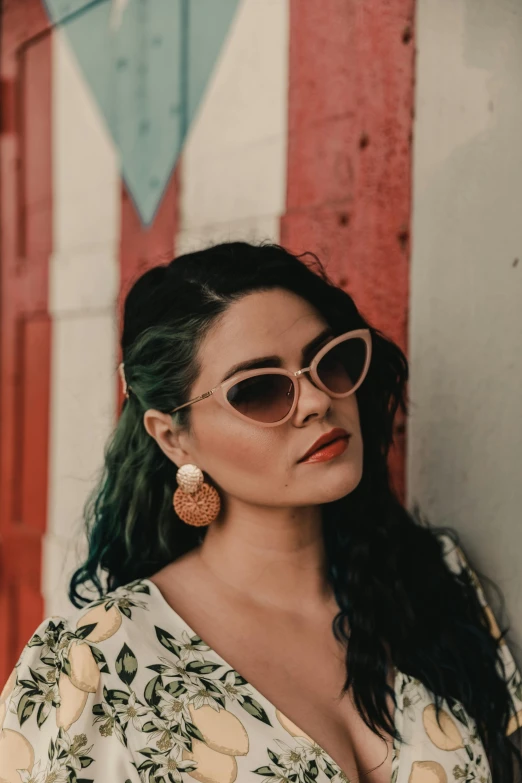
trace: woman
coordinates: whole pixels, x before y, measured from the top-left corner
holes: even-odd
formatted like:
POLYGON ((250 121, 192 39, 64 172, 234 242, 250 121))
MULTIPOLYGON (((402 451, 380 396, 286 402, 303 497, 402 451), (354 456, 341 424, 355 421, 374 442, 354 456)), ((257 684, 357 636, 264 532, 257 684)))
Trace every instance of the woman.
POLYGON ((517 728, 522 721, 522 686, 519 672, 455 532, 421 525, 399 502, 391 486, 386 462, 397 408, 404 410, 408 365, 402 351, 363 318, 349 295, 331 283, 318 260, 308 265, 279 246, 235 242, 188 254, 145 272, 126 297, 122 341, 125 404, 106 456, 100 483, 86 507, 89 541, 88 557, 72 578, 69 596, 77 608, 67 617, 46 618, 26 645, 2 695, 4 718, 0 754, 0 780, 40 783, 55 781, 204 781, 208 783, 367 781, 374 783, 428 783, 452 780, 514 782, 517 728), (79 594, 90 583, 97 591, 96 601, 79 594))

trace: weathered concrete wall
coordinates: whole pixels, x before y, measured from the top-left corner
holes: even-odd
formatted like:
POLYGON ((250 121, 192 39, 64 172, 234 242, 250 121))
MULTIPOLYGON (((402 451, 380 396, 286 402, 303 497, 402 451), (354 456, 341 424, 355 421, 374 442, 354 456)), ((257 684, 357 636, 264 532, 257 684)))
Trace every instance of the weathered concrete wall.
POLYGON ((457 527, 476 566, 495 579, 506 594, 508 613, 514 627, 514 639, 522 644, 522 482, 519 477, 522 460, 522 150, 522 5, 516 0, 419 0, 417 11, 416 119, 414 129, 414 194, 411 278, 410 340, 412 416, 408 441, 408 502, 419 501, 432 520, 457 527))

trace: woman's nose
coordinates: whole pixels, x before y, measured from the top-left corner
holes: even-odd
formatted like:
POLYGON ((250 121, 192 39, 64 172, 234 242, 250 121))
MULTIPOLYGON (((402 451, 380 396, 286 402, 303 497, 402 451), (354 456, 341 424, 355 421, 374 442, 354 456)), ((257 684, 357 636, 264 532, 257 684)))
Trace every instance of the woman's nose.
POLYGON ((327 393, 316 385, 311 377, 309 372, 305 372, 297 377, 299 384, 299 397, 297 407, 302 407, 303 403, 309 406, 311 405, 322 410, 326 404, 327 408, 331 403, 331 398, 327 393))

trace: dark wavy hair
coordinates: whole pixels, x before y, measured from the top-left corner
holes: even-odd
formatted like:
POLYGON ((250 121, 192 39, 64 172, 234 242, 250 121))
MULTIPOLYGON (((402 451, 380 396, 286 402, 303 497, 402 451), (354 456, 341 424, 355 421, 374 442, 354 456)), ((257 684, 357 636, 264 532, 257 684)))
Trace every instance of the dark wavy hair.
MULTIPOLYGON (((190 390, 199 373, 198 348, 210 328, 231 304, 251 292, 283 288, 309 301, 337 333, 360 328, 371 329, 372 357, 367 376, 356 393, 364 447, 363 472, 359 485, 347 495, 323 506, 323 532, 328 563, 328 577, 340 608, 332 627, 336 638, 346 644, 346 678, 342 695, 352 686, 354 702, 364 722, 378 735, 381 728, 400 740, 385 695, 395 696, 386 679, 390 660, 401 671, 420 680, 434 695, 438 716, 442 698, 460 701, 475 720, 489 759, 494 783, 513 783, 513 752, 521 762, 522 756, 505 734, 514 707, 506 683, 497 670, 499 642, 490 632, 488 621, 469 576, 451 573, 444 561, 439 532, 446 532, 457 546, 460 538, 454 529, 432 526, 421 518, 417 506, 411 514, 404 508, 391 487, 387 458, 393 439, 393 421, 398 408, 407 413, 406 388, 409 363, 400 348, 363 318, 350 295, 332 282, 316 255, 308 252, 296 257, 278 244, 230 242, 180 256, 168 264, 153 267, 136 280, 125 299, 121 345, 130 397, 125 399, 119 421, 105 451, 102 473, 83 510, 89 545, 86 561, 73 574, 68 595, 75 606, 82 607, 89 599, 80 595, 77 588, 91 582, 100 597, 117 587, 152 574, 201 543, 206 530, 185 525, 176 515, 171 500, 176 487, 176 468, 145 429, 142 414, 151 407, 166 413, 189 399, 190 390)), ((191 431, 191 405, 172 415, 175 422, 191 431)))

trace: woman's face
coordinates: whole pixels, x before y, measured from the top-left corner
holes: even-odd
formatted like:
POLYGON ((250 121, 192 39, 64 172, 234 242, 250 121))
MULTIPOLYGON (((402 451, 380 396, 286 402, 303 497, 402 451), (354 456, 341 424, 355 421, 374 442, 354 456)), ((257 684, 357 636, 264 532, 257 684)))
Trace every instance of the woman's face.
MULTIPOLYGON (((298 378, 300 389, 298 404, 291 418, 277 427, 263 427, 240 418, 217 402, 212 396, 194 404, 191 409, 192 425, 190 432, 181 431, 178 442, 186 453, 175 451, 170 454, 178 466, 191 461, 205 472, 223 493, 245 503, 271 507, 313 505, 335 500, 352 491, 359 483, 362 473, 363 452, 356 393, 342 399, 335 399, 313 385, 308 372, 298 378), (334 427, 342 427, 352 435, 344 452, 328 461, 306 464, 297 462, 320 436, 334 427)), ((208 333, 200 348, 199 357, 201 372, 188 397, 197 397, 220 383, 229 370, 239 362, 265 356, 279 355, 284 369, 296 371, 310 364, 302 356, 302 349, 329 325, 310 303, 295 294, 279 288, 268 291, 251 293, 232 305, 208 333)))

